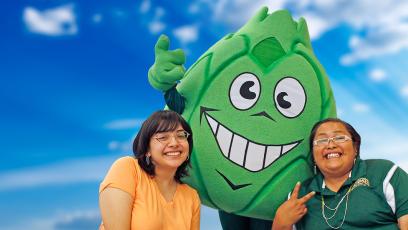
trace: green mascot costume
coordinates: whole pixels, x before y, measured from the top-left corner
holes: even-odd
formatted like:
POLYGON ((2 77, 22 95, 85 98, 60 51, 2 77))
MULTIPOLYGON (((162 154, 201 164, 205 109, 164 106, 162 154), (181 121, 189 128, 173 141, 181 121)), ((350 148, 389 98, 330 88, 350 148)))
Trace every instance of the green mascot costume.
POLYGON ((169 39, 165 36, 160 36, 155 48, 156 61, 149 71, 149 82, 155 88, 164 92, 167 107, 181 114, 191 125, 194 135, 194 149, 192 154, 190 176, 186 182, 198 190, 203 204, 220 210, 221 221, 224 229, 259 229, 254 223, 273 219, 276 210, 297 182, 311 177, 313 173, 308 140, 309 133, 314 123, 325 118, 336 116, 335 103, 326 73, 313 53, 305 20, 294 21, 289 12, 283 10, 268 14, 268 9, 264 7, 238 31, 224 37, 207 51, 186 71, 183 66, 186 59, 182 50, 169 50, 169 39))

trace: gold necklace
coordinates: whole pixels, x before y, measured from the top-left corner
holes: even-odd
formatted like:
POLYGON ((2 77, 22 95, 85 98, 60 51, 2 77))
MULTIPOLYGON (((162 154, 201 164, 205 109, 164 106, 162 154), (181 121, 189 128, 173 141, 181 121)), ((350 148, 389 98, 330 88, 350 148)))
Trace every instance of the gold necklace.
POLYGON ((352 185, 347 192, 341 199, 338 203, 335 208, 331 208, 325 204, 324 197, 325 196, 321 195, 322 211, 322 215, 325 220, 326 223, 330 228, 335 229, 339 229, 343 224, 345 220, 345 215, 346 217, 348 205, 349 195, 352 190, 352 185), (330 224, 329 221, 330 220, 335 216, 338 210, 338 209, 343 202, 346 197, 345 209, 343 217, 341 222, 339 226, 335 227, 330 224), (326 214, 325 210, 326 208, 335 212, 329 217, 327 217, 326 214))
POLYGON ((345 218, 347 213, 349 196, 351 192, 352 191, 356 188, 360 186, 369 186, 370 184, 368 179, 364 178, 360 178, 354 182, 350 187, 346 193, 340 200, 334 209, 326 205, 324 200, 324 196, 322 194, 321 197, 322 211, 322 215, 325 220, 326 223, 330 228, 335 229, 339 229, 344 224, 345 218), (338 210, 338 209, 343 202, 346 197, 345 209, 343 217, 341 222, 339 226, 335 227, 330 224, 329 221, 330 220, 335 216, 338 210), (330 210, 335 212, 329 217, 326 216, 326 210, 325 212, 326 207, 329 211, 330 210))

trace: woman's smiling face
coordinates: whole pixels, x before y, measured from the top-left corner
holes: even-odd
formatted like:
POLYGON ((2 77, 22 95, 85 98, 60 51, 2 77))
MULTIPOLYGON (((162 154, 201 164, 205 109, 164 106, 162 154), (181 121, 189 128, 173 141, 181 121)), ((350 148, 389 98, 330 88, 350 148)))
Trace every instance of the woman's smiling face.
POLYGON ((351 135, 346 128, 342 123, 333 121, 329 121, 320 125, 316 131, 316 133, 314 137, 314 141, 325 138, 330 138, 335 137, 340 135, 344 135, 350 137, 350 139, 347 138, 347 140, 341 143, 337 143, 331 139, 328 144, 318 145, 313 145, 313 156, 316 164, 319 169, 325 177, 342 177, 349 173, 354 165, 354 161, 356 157, 356 149, 354 145, 352 139, 351 141, 351 135))
POLYGON ((184 139, 177 137, 177 133, 181 132, 185 132, 181 125, 177 125, 179 126, 174 131, 170 131, 157 133, 151 138, 149 147, 149 151, 146 155, 151 157, 152 163, 155 165, 156 169, 161 168, 171 168, 175 170, 183 163, 186 161, 189 154, 189 144, 187 140, 187 137, 184 139), (166 143, 162 143, 159 141, 160 137, 165 137, 163 136, 168 136, 166 143))

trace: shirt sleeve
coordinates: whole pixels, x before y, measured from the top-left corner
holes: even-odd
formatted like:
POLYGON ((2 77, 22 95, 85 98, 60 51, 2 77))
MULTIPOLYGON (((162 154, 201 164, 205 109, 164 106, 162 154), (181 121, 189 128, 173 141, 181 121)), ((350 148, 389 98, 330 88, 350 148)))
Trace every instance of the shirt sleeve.
POLYGON ((402 169, 398 167, 395 172, 390 181, 390 182, 394 189, 396 208, 396 212, 397 218, 401 218, 400 217, 408 214, 408 174, 402 169))
POLYGON ((194 189, 194 196, 193 205, 194 205, 193 209, 193 213, 191 223, 191 230, 196 230, 200 229, 200 212, 201 204, 200 199, 197 192, 194 189))
POLYGON ((104 179, 100 185, 99 192, 100 193, 108 187, 117 188, 130 194, 132 198, 135 198, 135 194, 136 188, 138 181, 138 176, 140 173, 140 169, 136 166, 138 166, 135 159, 131 157, 122 157, 114 162, 111 167, 104 179))

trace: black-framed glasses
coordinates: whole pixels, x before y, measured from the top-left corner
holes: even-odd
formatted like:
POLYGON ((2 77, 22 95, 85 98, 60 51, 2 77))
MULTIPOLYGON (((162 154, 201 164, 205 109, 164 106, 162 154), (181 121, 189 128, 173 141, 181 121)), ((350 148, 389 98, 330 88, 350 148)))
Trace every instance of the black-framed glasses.
POLYGON ((171 142, 171 138, 174 137, 177 142, 180 142, 187 141, 187 140, 190 135, 191 134, 186 131, 182 130, 183 131, 178 131, 174 133, 161 133, 157 134, 154 138, 163 144, 168 144, 171 142))
POLYGON ((352 140, 352 138, 346 135, 339 135, 332 137, 328 138, 324 138, 318 139, 314 141, 313 140, 313 145, 318 146, 325 146, 327 145, 332 141, 337 144, 339 143, 343 143, 349 140, 352 140))

